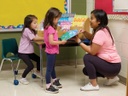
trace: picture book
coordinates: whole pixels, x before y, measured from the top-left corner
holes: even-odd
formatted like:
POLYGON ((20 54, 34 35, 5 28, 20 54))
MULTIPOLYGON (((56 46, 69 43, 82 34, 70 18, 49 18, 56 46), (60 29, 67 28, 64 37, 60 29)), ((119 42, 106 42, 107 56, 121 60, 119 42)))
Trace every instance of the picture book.
POLYGON ((77 26, 82 27, 87 19, 88 18, 87 15, 75 15, 72 23, 72 26, 77 26))
POLYGON ((78 34, 78 30, 76 29, 74 30, 70 30, 63 34, 60 38, 62 40, 66 40, 70 39, 78 34))

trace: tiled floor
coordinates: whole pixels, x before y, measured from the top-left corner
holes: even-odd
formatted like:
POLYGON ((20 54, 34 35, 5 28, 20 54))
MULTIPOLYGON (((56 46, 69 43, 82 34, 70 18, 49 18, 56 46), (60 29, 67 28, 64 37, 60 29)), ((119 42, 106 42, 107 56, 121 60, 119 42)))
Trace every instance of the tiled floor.
MULTIPOLYGON (((35 79, 31 78, 31 72, 27 77, 27 78, 30 82, 29 85, 24 85, 20 84, 16 86, 14 85, 13 84, 13 75, 11 71, 2 71, 0 74, 0 96, 126 96, 126 86, 120 83, 117 84, 113 86, 108 86, 110 87, 103 86, 103 82, 106 80, 102 78, 99 78, 98 81, 100 86, 100 90, 98 91, 80 91, 80 87, 84 85, 86 83, 88 83, 88 78, 83 75, 82 70, 83 66, 81 65, 80 65, 76 68, 73 67, 75 66, 57 66, 56 69, 57 74, 60 79, 61 84, 62 82, 63 87, 64 88, 60 89, 58 94, 52 95, 54 94, 45 93, 44 88, 45 90, 45 80, 43 84, 42 84, 40 79, 38 78, 35 79)), ((20 70, 18 75, 17 78, 18 79, 20 79, 21 75, 21 74, 23 71, 24 70, 20 70)), ((45 74, 45 70, 44 68, 44 72, 45 74)))

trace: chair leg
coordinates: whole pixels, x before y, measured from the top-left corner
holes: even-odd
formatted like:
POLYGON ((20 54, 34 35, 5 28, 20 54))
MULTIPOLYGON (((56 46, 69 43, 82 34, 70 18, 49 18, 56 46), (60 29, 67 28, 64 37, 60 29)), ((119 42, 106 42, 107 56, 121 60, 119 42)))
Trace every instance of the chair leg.
POLYGON ((16 77, 14 65, 12 61, 13 60, 10 60, 12 69, 14 76, 14 80, 16 80, 16 77))
POLYGON ((5 59, 2 59, 2 61, 0 67, 0 72, 3 66, 3 64, 5 59))
POLYGON ((19 59, 18 62, 16 69, 17 72, 18 70, 21 59, 19 59))

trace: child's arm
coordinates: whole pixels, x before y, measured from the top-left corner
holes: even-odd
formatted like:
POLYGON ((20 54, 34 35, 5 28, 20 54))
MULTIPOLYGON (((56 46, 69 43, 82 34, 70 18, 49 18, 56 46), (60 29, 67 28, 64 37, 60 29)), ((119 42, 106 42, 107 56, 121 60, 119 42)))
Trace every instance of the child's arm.
POLYGON ((35 36, 35 38, 33 38, 33 41, 43 41, 44 39, 44 38, 39 36, 35 36))
POLYGON ((49 38, 49 43, 52 45, 64 44, 68 41, 65 40, 59 41, 54 41, 53 38, 53 34, 50 34, 48 38, 49 38))

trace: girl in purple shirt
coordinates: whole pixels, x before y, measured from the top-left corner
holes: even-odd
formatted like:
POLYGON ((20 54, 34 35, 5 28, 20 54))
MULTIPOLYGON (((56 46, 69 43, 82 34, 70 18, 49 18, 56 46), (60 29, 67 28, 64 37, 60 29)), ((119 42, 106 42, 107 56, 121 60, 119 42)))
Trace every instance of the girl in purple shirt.
POLYGON ((22 59, 27 66, 22 75, 22 79, 18 80, 21 81, 19 82, 23 84, 27 84, 29 83, 27 79, 26 78, 27 74, 34 68, 34 66, 31 60, 35 61, 37 66, 37 71, 35 71, 35 74, 39 76, 40 74, 39 75, 40 71, 40 57, 38 56, 34 53, 34 49, 32 41, 43 40, 43 37, 39 37, 36 35, 37 23, 37 17, 33 15, 27 15, 24 20, 24 26, 22 31, 22 35, 20 41, 18 52, 19 57, 22 59))
POLYGON ((65 41, 58 41, 58 36, 57 32, 56 28, 57 30, 57 25, 58 21, 61 16, 62 13, 58 10, 60 9, 54 8, 50 8, 47 12, 45 16, 44 23, 44 41, 46 45, 45 52, 46 52, 47 62, 46 77, 46 90, 44 91, 51 93, 58 93, 58 88, 61 88, 62 86, 56 76, 55 69, 56 54, 59 54, 59 44, 64 44, 67 42, 65 41), (51 84, 51 77, 53 81, 51 84))

